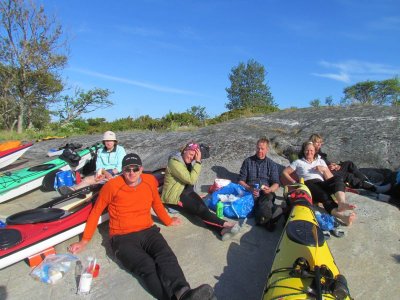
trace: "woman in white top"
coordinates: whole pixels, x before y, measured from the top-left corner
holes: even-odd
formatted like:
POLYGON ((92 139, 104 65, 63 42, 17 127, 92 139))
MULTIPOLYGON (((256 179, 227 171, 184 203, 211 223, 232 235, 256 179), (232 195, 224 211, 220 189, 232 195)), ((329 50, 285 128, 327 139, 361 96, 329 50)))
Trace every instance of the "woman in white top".
POLYGON ((324 160, 317 155, 315 147, 312 142, 307 142, 303 144, 301 153, 303 157, 292 162, 289 166, 284 169, 282 174, 289 182, 293 183, 297 182, 291 177, 292 172, 296 172, 298 178, 303 178, 306 185, 310 190, 314 202, 321 202, 328 213, 336 217, 346 225, 351 225, 356 217, 356 215, 353 210, 356 206, 346 203, 345 195, 345 185, 341 177, 334 176, 329 169, 324 160), (337 201, 332 197, 333 194, 337 201))

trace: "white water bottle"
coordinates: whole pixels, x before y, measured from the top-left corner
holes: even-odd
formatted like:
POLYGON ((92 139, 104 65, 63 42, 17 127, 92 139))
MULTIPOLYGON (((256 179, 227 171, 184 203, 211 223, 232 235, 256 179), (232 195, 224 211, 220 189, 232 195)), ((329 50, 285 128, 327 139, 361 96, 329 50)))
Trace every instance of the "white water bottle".
POLYGON ((81 274, 79 283, 78 294, 84 294, 82 295, 88 294, 90 293, 91 285, 93 278, 93 274, 85 272, 81 274))
POLYGON ((93 279, 93 272, 96 261, 93 257, 89 256, 86 261, 86 265, 83 266, 83 271, 80 275, 79 285, 78 290, 78 294, 84 294, 82 295, 88 294, 90 293, 92 281, 93 279))

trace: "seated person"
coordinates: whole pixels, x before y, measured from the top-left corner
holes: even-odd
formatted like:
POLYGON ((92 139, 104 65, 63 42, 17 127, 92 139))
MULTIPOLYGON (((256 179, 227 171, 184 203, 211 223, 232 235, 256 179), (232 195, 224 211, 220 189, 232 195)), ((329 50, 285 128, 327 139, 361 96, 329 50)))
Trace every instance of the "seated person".
POLYGON ((395 177, 392 181, 391 189, 388 191, 383 193, 379 193, 377 196, 378 201, 388 202, 392 203, 398 206, 400 205, 400 169, 394 173, 395 177))
POLYGON ((103 145, 105 146, 97 151, 96 167, 96 171, 95 175, 87 176, 78 184, 72 187, 66 186, 61 186, 59 189, 60 194, 65 195, 77 190, 93 184, 100 183, 108 180, 120 173, 121 171, 122 160, 126 153, 124 148, 118 144, 115 133, 111 131, 106 131, 103 136, 103 145))
POLYGON ((214 299, 214 292, 210 285, 204 284, 194 289, 190 288, 175 255, 161 234, 159 229, 153 222, 151 212, 152 208, 163 223, 168 226, 179 225, 181 222, 179 218, 170 218, 161 202, 157 189, 157 182, 153 175, 147 174, 142 174, 143 169, 140 157, 135 154, 129 154, 124 157, 122 164, 123 174, 109 180, 100 191, 98 198, 88 218, 81 241, 70 245, 68 249, 73 254, 78 253, 84 249, 91 239, 96 229, 99 217, 108 206, 109 218, 109 231, 112 251, 126 269, 140 278, 148 291, 155 299, 175 299, 179 300, 190 299, 214 299))
POLYGON ((337 176, 341 176, 346 184, 350 187, 358 189, 360 188, 374 192, 379 193, 383 193, 390 190, 390 184, 382 186, 378 186, 372 183, 368 180, 367 176, 362 173, 353 162, 349 161, 345 161, 338 164, 328 161, 327 154, 322 152, 321 149, 323 142, 322 137, 318 134, 312 134, 309 139, 314 144, 317 154, 324 160, 332 174, 337 176))
POLYGON ((276 207, 274 203, 275 197, 275 192, 279 187, 279 177, 277 164, 269 158, 267 156, 269 149, 269 140, 266 138, 261 138, 257 141, 256 148, 256 154, 245 159, 241 166, 238 183, 243 186, 247 190, 252 192, 255 200, 255 205, 254 210, 256 223, 259 225, 265 225, 268 230, 274 230, 274 224, 281 215, 282 211, 281 207, 276 207), (258 188, 254 187, 258 184, 258 188))
POLYGON ((240 228, 237 223, 229 222, 219 218, 216 214, 209 209, 202 199, 194 190, 194 185, 198 180, 201 170, 201 153, 199 145, 193 142, 187 144, 183 149, 170 157, 168 163, 166 170, 161 200, 170 207, 176 210, 201 218, 204 223, 213 229, 218 231, 222 240, 228 239, 239 232, 240 228))
POLYGON ((345 185, 341 177, 334 176, 329 169, 325 162, 316 152, 315 147, 311 141, 304 143, 302 147, 302 157, 294 161, 287 167, 283 170, 282 175, 289 183, 297 183, 291 176, 292 172, 296 172, 298 178, 303 178, 306 186, 309 188, 314 202, 321 202, 328 213, 337 218, 346 225, 351 225, 357 216, 353 210, 356 206, 346 203, 345 195, 345 185), (334 194, 336 201, 333 199, 332 194, 334 194))

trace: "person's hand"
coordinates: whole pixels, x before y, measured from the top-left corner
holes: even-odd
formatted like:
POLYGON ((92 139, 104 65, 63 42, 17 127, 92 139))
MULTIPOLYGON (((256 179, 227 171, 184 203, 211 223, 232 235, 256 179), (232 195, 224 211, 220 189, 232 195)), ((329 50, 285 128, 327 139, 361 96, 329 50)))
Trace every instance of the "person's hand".
POLYGON ((195 154, 194 158, 197 162, 201 162, 201 153, 200 148, 198 148, 195 150, 195 154))
POLYGON ((270 186, 263 185, 261 186, 261 190, 264 194, 268 194, 273 192, 270 186))
POLYGON ((319 165, 318 167, 317 165, 314 169, 322 174, 323 174, 327 171, 327 167, 319 165))
POLYGON ((332 163, 328 166, 329 170, 334 171, 339 171, 341 167, 341 166, 335 163, 332 163))
POLYGON ((172 219, 171 217, 172 221, 169 226, 174 226, 181 225, 182 223, 181 219, 177 217, 172 217, 172 219))
POLYGON ((82 240, 79 242, 77 242, 70 245, 67 249, 70 253, 74 254, 78 253, 82 251, 86 248, 86 246, 88 243, 88 241, 82 240))
POLYGON ((259 197, 260 195, 260 190, 255 188, 252 188, 252 193, 255 198, 259 197))
POLYGON ((101 174, 99 175, 95 175, 95 182, 98 182, 103 180, 106 179, 105 175, 101 174))
POLYGON ((106 171, 104 174, 105 179, 108 180, 112 178, 113 178, 113 174, 112 176, 109 172, 106 171))

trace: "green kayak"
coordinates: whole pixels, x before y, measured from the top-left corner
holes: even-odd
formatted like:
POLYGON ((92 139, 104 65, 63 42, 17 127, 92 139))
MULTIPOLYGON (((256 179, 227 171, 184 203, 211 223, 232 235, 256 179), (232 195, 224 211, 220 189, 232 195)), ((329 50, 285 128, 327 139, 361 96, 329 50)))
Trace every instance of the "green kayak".
MULTIPOLYGON (((42 186, 44 180, 47 175, 53 174, 57 171, 61 171, 72 169, 65 159, 57 158, 39 165, 20 169, 8 172, 0 173, 0 203, 6 201, 10 200, 16 197, 31 191, 42 186)), ((76 166, 72 167, 73 169, 77 170, 83 167, 87 161, 91 159, 92 155, 96 152, 98 145, 95 145, 77 152, 77 154, 81 157, 76 166)))

